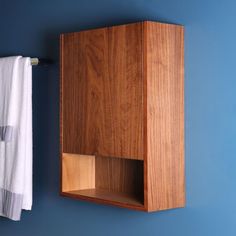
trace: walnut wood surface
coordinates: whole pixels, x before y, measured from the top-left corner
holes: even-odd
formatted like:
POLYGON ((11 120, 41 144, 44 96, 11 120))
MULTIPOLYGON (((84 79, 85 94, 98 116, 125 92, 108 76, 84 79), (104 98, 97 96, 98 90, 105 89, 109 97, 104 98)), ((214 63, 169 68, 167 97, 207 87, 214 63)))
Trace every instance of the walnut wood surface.
POLYGON ((63 152, 90 155, 113 156, 135 159, 143 159, 143 124, 142 117, 143 113, 142 98, 142 30, 141 24, 132 24, 132 25, 112 27, 75 33, 66 34, 62 36, 62 55, 63 59, 62 82, 63 132, 63 152))
MULTIPOLYGON (((61 35, 61 152, 89 155, 95 156, 95 186, 86 190, 80 187, 64 191, 63 195, 75 198, 120 206, 139 210, 154 211, 179 207, 183 207, 185 203, 184 162, 184 38, 182 26, 145 21, 138 23, 66 34, 61 35)), ((65 164, 62 159, 62 170, 65 164)))
POLYGON ((147 63, 146 71, 147 95, 146 99, 147 105, 147 158, 146 162, 147 166, 147 195, 148 211, 160 210, 184 206, 185 200, 184 173, 184 72, 183 68, 184 60, 183 27, 169 24, 162 24, 151 22, 147 22, 143 24, 146 29, 144 37, 146 37, 146 57, 147 63))
POLYGON ((117 197, 121 203, 124 199, 124 204, 135 202, 143 203, 143 161, 120 158, 100 157, 63 153, 62 162, 62 192, 77 192, 84 196, 87 194, 90 198, 98 196, 103 197, 107 200, 111 200, 111 196, 117 197), (88 189, 90 191, 81 191, 88 189))
POLYGON ((88 189, 95 188, 95 157, 93 156, 78 155, 74 154, 63 153, 62 162, 62 191, 68 191, 82 189, 88 189))
POLYGON ((139 200, 143 202, 143 161, 135 160, 131 160, 119 158, 108 158, 97 156, 95 162, 96 163, 95 168, 95 176, 96 182, 95 184, 97 189, 103 189, 114 192, 128 193, 134 195, 136 195, 139 200))
POLYGON ((96 201, 103 202, 129 208, 144 210, 143 199, 143 161, 134 160, 119 158, 100 157, 80 155, 65 153, 63 153, 62 162, 62 195, 74 197, 81 199, 87 199, 91 201, 96 201))
POLYGON ((85 190, 71 191, 65 192, 61 192, 62 196, 65 196, 70 197, 76 199, 89 201, 97 203, 106 204, 112 205, 124 208, 128 208, 134 210, 146 211, 141 201, 134 195, 124 193, 116 192, 111 192, 106 190, 94 189, 87 189, 85 190))
POLYGON ((95 188, 97 189, 88 189, 76 191, 71 191, 68 193, 72 193, 77 194, 82 196, 86 196, 92 198, 102 199, 112 201, 114 201, 125 204, 131 204, 139 206, 143 206, 142 201, 136 196, 138 195, 133 195, 129 193, 127 193, 111 191, 104 189, 99 189, 95 188))

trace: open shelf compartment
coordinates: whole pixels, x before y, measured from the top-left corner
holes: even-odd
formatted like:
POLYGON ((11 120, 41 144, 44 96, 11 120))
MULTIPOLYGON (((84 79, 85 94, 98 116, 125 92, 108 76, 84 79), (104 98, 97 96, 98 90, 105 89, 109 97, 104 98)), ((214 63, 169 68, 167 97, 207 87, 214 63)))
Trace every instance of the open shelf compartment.
POLYGON ((143 166, 143 161, 139 160, 126 159, 122 158, 82 155, 63 153, 62 158, 62 195, 103 203, 109 203, 115 205, 139 209, 144 211, 144 199, 143 166))

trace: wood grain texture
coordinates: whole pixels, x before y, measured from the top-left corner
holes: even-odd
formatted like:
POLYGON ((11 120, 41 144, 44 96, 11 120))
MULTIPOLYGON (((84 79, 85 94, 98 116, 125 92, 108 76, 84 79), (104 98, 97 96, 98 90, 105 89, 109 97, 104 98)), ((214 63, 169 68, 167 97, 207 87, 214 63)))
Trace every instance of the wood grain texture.
MULTIPOLYGON (((92 128, 97 119, 91 120, 91 116, 96 116, 97 111, 92 104, 87 104, 88 85, 89 87, 87 76, 87 63, 86 54, 89 53, 90 46, 86 47, 87 41, 86 33, 72 33, 63 35, 62 62, 62 74, 61 78, 63 87, 62 88, 62 131, 63 135, 62 140, 63 152, 72 153, 76 153, 88 155, 94 155, 91 150, 87 151, 89 148, 89 144, 93 142, 96 138, 94 134, 95 129, 92 128), (91 113, 89 118, 87 113, 88 106, 90 105, 91 113), (88 129, 88 133, 86 133, 88 129)), ((100 30, 97 34, 101 32, 100 30)))
POLYGON ((143 111, 142 102, 143 92, 142 87, 143 83, 142 78, 142 29, 141 24, 132 24, 128 25, 91 30, 77 33, 63 34, 62 61, 62 87, 62 113, 63 135, 62 139, 63 145, 63 152, 84 154, 89 155, 114 156, 135 159, 143 159, 143 123, 142 119, 143 111))
MULTIPOLYGON (((89 175, 94 177, 94 186, 89 188, 90 184, 84 190, 79 182, 84 180, 72 180, 72 187, 65 188, 62 195, 84 200, 114 205, 138 210, 155 211, 179 207, 183 207, 185 203, 184 148, 184 31, 182 26, 145 21, 144 22, 61 35, 61 152, 89 155, 94 156, 94 171, 89 171, 89 175)), ((62 159, 62 172, 65 168, 73 173, 77 173, 70 178, 76 178, 80 175, 73 168, 80 169, 80 164, 73 165, 73 160, 68 163, 62 159)), ((66 177, 62 173, 62 186, 66 177)), ((84 176, 85 181, 89 176, 84 176)))
POLYGON ((64 196, 76 199, 88 201, 96 203, 105 204, 126 208, 134 210, 145 211, 145 209, 142 203, 136 197, 129 194, 122 193, 116 192, 108 192, 103 190, 93 189, 90 189, 86 190, 72 191, 66 192, 62 192, 61 195, 64 196))
POLYGON ((78 155, 74 154, 63 153, 62 162, 62 191, 69 191, 83 189, 88 189, 95 188, 95 157, 93 156, 78 155))
POLYGON ((108 158, 97 156, 95 161, 96 165, 95 170, 95 177, 96 181, 95 184, 97 189, 101 189, 113 192, 127 193, 135 196, 141 202, 143 202, 143 161, 135 160, 131 160, 119 158, 108 158))
POLYGON ((110 191, 106 189, 99 189, 95 188, 97 189, 88 189, 76 191, 70 191, 69 193, 73 194, 77 194, 83 196, 96 199, 100 199, 109 201, 118 202, 124 204, 128 204, 132 205, 143 206, 143 204, 141 200, 136 196, 138 195, 133 195, 129 193, 125 193, 121 192, 110 191))
POLYGON ((135 210, 137 208, 143 209, 143 161, 125 159, 121 158, 99 157, 63 153, 62 164, 63 168, 62 169, 62 195, 76 197, 76 194, 79 199, 86 199, 97 202, 101 202, 103 200, 110 204, 117 204, 124 207, 133 205, 135 210))
MULTIPOLYGON (((143 113, 143 90, 142 61, 142 25, 138 23, 136 24, 131 24, 120 26, 110 27, 108 31, 109 39, 108 43, 109 47, 109 56, 108 60, 109 78, 110 80, 105 83, 106 87, 105 90, 110 92, 106 94, 106 97, 110 97, 111 104, 110 105, 111 109, 108 123, 112 124, 113 143, 108 142, 105 144, 113 146, 115 155, 108 155, 111 156, 123 157, 142 160, 143 158, 143 123, 142 119, 143 113)), ((112 134, 108 131, 107 136, 112 134)))
POLYGON ((185 203, 184 162, 184 48, 184 36, 183 27, 174 25, 149 22, 144 22, 145 34, 147 44, 146 53, 147 67, 145 68, 146 72, 147 92, 147 154, 147 180, 147 197, 148 211, 160 210, 178 207, 183 207, 185 203))

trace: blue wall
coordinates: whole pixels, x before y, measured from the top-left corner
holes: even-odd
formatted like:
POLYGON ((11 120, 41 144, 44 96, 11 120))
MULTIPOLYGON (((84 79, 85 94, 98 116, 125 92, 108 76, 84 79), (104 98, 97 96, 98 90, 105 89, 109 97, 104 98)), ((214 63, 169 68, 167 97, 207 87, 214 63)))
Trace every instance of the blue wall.
POLYGON ((236 26, 236 2, 232 0, 177 0, 44 0, 36 1, 24 0, 18 1, 0 0, 0 55, 21 54, 27 56, 49 57, 55 60, 56 64, 47 68, 37 67, 33 69, 34 132, 34 204, 32 212, 23 213, 22 222, 13 222, 0 217, 0 235, 9 236, 52 236, 79 235, 83 236, 100 235, 117 235, 204 236, 236 236, 236 129, 236 26), (148 19, 173 23, 179 23, 185 25, 185 71, 186 149, 186 176, 187 204, 186 208, 148 214, 122 209, 63 198, 58 195, 59 189, 59 131, 58 126, 59 108, 59 69, 58 65, 59 47, 59 34, 63 32, 76 31, 90 28, 138 21, 148 19))

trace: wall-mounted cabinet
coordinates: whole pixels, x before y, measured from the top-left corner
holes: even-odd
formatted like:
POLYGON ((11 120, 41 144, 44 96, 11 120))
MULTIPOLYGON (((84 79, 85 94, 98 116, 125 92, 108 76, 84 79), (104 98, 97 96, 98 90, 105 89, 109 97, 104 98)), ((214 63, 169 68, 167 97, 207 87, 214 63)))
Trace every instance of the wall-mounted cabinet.
POLYGON ((65 196, 86 200, 146 211, 154 211, 185 206, 184 169, 184 38, 182 26, 145 21, 143 22, 65 34, 61 34, 61 167, 61 193, 65 196))

